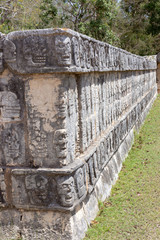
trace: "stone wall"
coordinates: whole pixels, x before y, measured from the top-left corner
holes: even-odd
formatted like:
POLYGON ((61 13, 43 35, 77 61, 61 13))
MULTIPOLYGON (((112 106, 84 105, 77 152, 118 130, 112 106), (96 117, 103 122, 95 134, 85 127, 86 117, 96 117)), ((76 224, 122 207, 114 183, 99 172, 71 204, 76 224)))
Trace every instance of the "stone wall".
POLYGON ((160 92, 160 52, 157 56, 157 88, 159 94, 160 92))
POLYGON ((1 219, 0 240, 8 240, 20 237, 27 240, 40 239, 79 240, 83 238, 87 227, 98 211, 98 200, 103 200, 110 195, 111 186, 115 183, 123 161, 132 145, 134 128, 138 129, 144 120, 157 94, 156 79, 156 62, 144 57, 137 56, 123 50, 95 40, 68 29, 48 29, 44 30, 38 30, 15 32, 0 36, 0 144, 0 202, 1 210, 0 215, 1 219))

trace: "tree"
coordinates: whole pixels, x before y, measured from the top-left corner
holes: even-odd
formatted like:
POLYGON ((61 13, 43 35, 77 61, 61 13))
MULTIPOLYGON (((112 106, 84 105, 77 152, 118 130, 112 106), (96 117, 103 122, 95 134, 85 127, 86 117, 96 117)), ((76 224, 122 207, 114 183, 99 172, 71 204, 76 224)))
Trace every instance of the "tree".
POLYGON ((116 0, 63 0, 57 1, 47 0, 43 0, 45 3, 45 9, 41 4, 41 19, 43 22, 43 27, 54 27, 56 18, 60 26, 67 27, 88 35, 95 38, 104 41, 108 41, 110 44, 118 40, 117 36, 111 29, 116 16, 116 0))
POLYGON ((121 0, 121 9, 123 16, 123 27, 122 29, 120 38, 121 42, 121 47, 133 53, 140 55, 149 55, 156 54, 155 44, 155 40, 153 35, 147 30, 149 26, 149 20, 148 13, 146 10, 146 6, 150 0, 121 0))
POLYGON ((93 37, 102 41, 104 41, 117 45, 118 43, 118 35, 112 30, 114 21, 115 21, 117 12, 116 5, 116 1, 100 0, 96 0, 94 3, 93 15, 89 18, 87 22, 83 24, 83 21, 82 24, 81 22, 79 27, 81 31, 82 32, 93 37))
POLYGON ((33 0, 35 1, 29 0, 0 0, 0 31, 6 33, 16 30, 30 29, 39 27, 39 23, 40 21, 39 17, 40 11, 39 6, 42 0, 33 0))
POLYGON ((147 14, 149 18, 149 21, 148 32, 155 36, 156 35, 160 33, 160 0, 149 0, 148 3, 145 4, 145 9, 147 14))
POLYGON ((64 24, 69 26, 76 31, 79 31, 80 25, 88 21, 88 19, 92 18, 94 13, 93 12, 94 4, 93 6, 94 0, 62 0, 61 4, 62 12, 62 18, 64 22, 64 24))
POLYGON ((42 27, 46 27, 52 25, 50 24, 55 25, 55 22, 58 10, 57 9, 54 5, 52 0, 42 0, 40 7, 41 12, 40 13, 39 15, 41 20, 40 26, 42 27))
POLYGON ((40 12, 41 12, 40 7, 40 3, 41 5, 42 0, 21 0, 21 9, 18 13, 17 15, 16 24, 14 24, 14 28, 18 30, 32 29, 39 28, 41 20, 39 16, 40 12))
POLYGON ((17 5, 18 7, 19 1, 17 0, 12 0, 14 1, 8 0, 0 0, 0 31, 4 32, 8 32, 8 31, 12 30, 12 19, 14 19, 17 14, 18 10, 17 5))

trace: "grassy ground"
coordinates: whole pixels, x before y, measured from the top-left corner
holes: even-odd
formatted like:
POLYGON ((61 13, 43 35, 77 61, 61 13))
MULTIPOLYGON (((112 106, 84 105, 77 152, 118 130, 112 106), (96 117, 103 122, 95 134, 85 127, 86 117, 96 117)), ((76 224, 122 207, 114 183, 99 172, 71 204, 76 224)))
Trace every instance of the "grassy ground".
POLYGON ((95 240, 153 240, 160 239, 160 95, 159 95, 146 119, 145 123, 142 127, 140 133, 135 135, 135 142, 127 158, 119 175, 119 178, 112 190, 111 196, 104 203, 100 203, 100 210, 98 216, 92 223, 86 235, 85 240, 91 239, 95 240))

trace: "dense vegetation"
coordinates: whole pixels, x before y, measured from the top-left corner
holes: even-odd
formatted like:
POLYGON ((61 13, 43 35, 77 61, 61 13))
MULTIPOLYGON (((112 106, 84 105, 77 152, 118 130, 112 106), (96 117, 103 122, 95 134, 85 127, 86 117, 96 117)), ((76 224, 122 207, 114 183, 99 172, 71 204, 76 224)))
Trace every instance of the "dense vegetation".
POLYGON ((105 41, 114 45, 125 49, 136 54, 145 55, 157 54, 160 50, 160 0, 91 0, 17 0, 0 0, 0 31, 6 33, 16 30, 55 27, 65 27, 70 28, 100 40, 105 41))

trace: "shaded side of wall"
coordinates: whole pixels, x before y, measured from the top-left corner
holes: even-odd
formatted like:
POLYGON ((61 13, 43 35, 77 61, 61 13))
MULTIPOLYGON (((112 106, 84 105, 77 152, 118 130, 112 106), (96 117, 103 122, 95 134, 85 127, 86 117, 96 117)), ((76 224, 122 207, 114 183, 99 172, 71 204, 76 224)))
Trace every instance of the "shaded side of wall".
POLYGON ((157 56, 157 88, 159 94, 160 92, 160 52, 157 56))

